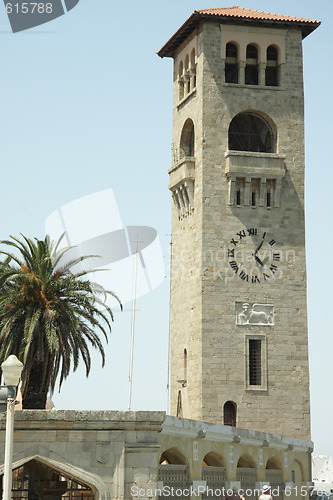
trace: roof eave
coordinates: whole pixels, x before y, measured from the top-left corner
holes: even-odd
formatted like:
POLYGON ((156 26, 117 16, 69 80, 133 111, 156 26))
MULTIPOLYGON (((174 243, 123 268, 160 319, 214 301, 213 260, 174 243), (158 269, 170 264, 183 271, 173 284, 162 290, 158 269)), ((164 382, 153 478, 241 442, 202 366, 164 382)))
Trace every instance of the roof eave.
POLYGON ((192 14, 174 34, 166 43, 157 53, 161 58, 166 57, 173 57, 174 51, 191 32, 195 29, 199 22, 202 15, 201 15, 195 11, 192 14))
POLYGON ((157 53, 161 58, 166 57, 173 57, 176 49, 193 31, 197 26, 201 20, 206 20, 218 22, 221 24, 238 24, 265 25, 278 25, 281 27, 299 27, 302 31, 302 38, 304 39, 316 29, 321 23, 317 22, 310 23, 308 22, 261 19, 251 19, 228 16, 218 16, 210 14, 202 14, 195 11, 175 33, 161 49, 157 53))

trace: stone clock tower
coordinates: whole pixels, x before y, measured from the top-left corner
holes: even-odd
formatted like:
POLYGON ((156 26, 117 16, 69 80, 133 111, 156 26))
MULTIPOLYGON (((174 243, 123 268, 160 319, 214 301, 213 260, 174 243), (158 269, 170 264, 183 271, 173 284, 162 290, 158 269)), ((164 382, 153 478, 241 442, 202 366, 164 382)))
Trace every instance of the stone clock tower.
POLYGON ((302 40, 320 24, 316 21, 267 13, 236 7, 196 10, 159 52, 160 56, 174 58, 173 137, 173 161, 169 172, 172 197, 171 340, 171 411, 173 415, 306 439, 310 437, 309 375, 308 356, 304 208, 304 122, 302 40))

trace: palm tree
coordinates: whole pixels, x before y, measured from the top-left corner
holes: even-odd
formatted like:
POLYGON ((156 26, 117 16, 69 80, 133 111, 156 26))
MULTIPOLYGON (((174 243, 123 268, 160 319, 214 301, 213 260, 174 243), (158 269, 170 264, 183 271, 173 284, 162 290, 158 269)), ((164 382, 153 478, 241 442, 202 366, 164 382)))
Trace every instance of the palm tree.
POLYGON ((70 373, 72 365, 75 372, 81 358, 85 365, 87 377, 90 371, 91 361, 89 346, 94 347, 100 352, 104 366, 105 354, 100 336, 108 340, 107 335, 111 331, 112 311, 103 301, 107 294, 111 294, 119 300, 111 291, 106 291, 86 278, 87 271, 75 272, 72 268, 88 257, 82 257, 65 263, 66 253, 70 248, 59 250, 59 245, 62 238, 55 244, 46 236, 44 240, 32 240, 24 236, 22 240, 12 236, 10 240, 0 241, 9 249, 0 251, 5 257, 0 264, 0 362, 6 359, 8 355, 15 354, 24 364, 22 375, 22 404, 25 409, 45 409, 47 394, 49 390, 52 394, 59 374, 59 391, 62 383, 70 373))

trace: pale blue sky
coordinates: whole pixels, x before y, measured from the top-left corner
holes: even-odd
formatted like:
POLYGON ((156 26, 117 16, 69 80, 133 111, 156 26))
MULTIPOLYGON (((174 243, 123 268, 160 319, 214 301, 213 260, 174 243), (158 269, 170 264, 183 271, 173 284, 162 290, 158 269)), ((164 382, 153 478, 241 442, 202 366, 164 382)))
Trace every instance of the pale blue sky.
MULTIPOLYGON (((195 9, 231 5, 184 0, 112 2, 108 0, 82 0, 71 12, 42 27, 12 35, 4 7, 0 9, 0 92, 1 238, 21 232, 29 236, 43 236, 45 218, 60 206, 82 196, 107 188, 113 188, 124 224, 152 226, 159 231, 168 270, 170 219, 170 202, 167 171, 171 164, 172 91, 172 60, 158 58, 156 52, 195 9)), ((333 211, 331 141, 329 119, 332 115, 332 96, 333 66, 331 62, 333 4, 327 0, 279 0, 244 0, 240 6, 321 20, 323 25, 304 41, 304 61, 306 120, 306 199, 308 294, 313 438, 317 454, 333 454, 331 372, 333 346, 331 310, 332 306, 332 215, 333 211)), ((168 330, 168 284, 167 279, 157 290, 138 301, 133 392, 133 409, 166 409, 167 336, 168 330)), ((57 408, 92 409, 127 409, 130 335, 130 312, 116 313, 113 332, 107 350, 107 363, 103 372, 97 357, 88 382, 80 370, 70 377, 54 400, 57 408)))

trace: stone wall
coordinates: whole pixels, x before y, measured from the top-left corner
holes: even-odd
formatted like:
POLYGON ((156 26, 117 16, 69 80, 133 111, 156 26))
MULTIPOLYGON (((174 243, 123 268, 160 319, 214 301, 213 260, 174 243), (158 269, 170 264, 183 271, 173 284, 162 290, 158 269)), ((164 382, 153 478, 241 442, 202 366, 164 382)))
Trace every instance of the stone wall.
MULTIPOLYGON (((244 475, 251 473, 252 487, 260 488, 265 483, 270 483, 274 477, 279 477, 280 493, 287 487, 289 498, 296 498, 296 488, 300 491, 303 485, 305 493, 311 477, 309 466, 312 448, 311 442, 263 433, 168 416, 161 412, 84 411, 39 410, 20 410, 15 412, 13 467, 15 469, 33 460, 37 461, 92 488, 95 499, 157 498, 156 488, 179 485, 176 476, 182 474, 184 488, 204 488, 213 484, 210 479, 220 477, 214 484, 217 488, 244 487, 244 475)), ((0 464, 4 459, 5 414, 0 417, 0 439, 3 444, 0 450, 0 464)), ((247 499, 251 497, 248 491, 247 499)))

